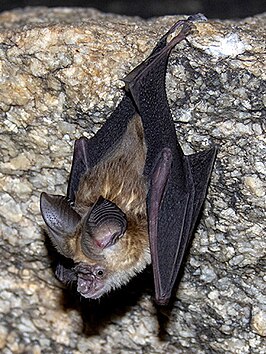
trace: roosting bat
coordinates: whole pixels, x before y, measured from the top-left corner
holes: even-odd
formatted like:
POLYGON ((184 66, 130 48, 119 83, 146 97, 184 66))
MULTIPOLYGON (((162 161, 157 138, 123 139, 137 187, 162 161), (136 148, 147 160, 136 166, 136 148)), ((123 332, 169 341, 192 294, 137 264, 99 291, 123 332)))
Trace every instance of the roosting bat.
POLYGON ((57 264, 56 277, 65 284, 76 283, 78 292, 85 298, 95 299, 127 282, 152 262, 155 287, 155 299, 157 303, 163 305, 167 304, 205 197, 207 186, 216 152, 216 147, 189 156, 185 156, 178 142, 165 91, 165 77, 168 57, 173 47, 186 38, 191 29, 195 16, 176 23, 160 40, 148 58, 125 77, 126 92, 121 102, 94 137, 89 140, 83 136, 75 142, 74 153, 67 193, 67 197, 58 195, 41 194, 41 212, 48 229, 48 234, 57 251, 65 257, 73 260, 73 266, 69 267, 61 263, 57 264), (169 41, 167 37, 180 27, 180 33, 169 41))

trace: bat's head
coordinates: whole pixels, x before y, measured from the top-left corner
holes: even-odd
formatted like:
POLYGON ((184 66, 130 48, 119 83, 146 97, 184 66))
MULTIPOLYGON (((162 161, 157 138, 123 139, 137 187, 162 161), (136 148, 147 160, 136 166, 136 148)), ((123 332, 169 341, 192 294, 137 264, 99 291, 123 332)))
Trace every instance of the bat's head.
POLYGON ((99 264, 91 265, 84 263, 79 263, 70 269, 67 269, 60 264, 57 267, 55 272, 58 279, 64 283, 71 283, 75 282, 77 286, 77 290, 82 296, 86 298, 97 299, 110 290, 107 279, 108 279, 108 274, 105 267, 99 264))
MULTIPOLYGON (((74 261, 74 266, 69 270, 66 273, 63 268, 58 267, 56 275, 64 284, 73 281, 77 283, 77 291, 86 298, 90 298, 95 299, 129 281, 129 279, 144 268, 150 260, 147 250, 148 242, 145 237, 141 237, 138 232, 132 230, 131 220, 128 222, 127 218, 123 211, 114 203, 102 197, 99 198, 96 203, 83 214, 80 215, 66 197, 42 193, 41 198, 41 212, 44 220, 48 228, 48 234, 53 244, 60 254, 74 261), (134 246, 134 242, 139 243, 137 248, 134 246), (142 245, 146 241, 146 248, 142 245), (140 242, 137 241, 139 236, 140 242), (134 235, 132 242, 132 234, 134 235)), ((147 232, 146 229, 141 232, 147 232)))

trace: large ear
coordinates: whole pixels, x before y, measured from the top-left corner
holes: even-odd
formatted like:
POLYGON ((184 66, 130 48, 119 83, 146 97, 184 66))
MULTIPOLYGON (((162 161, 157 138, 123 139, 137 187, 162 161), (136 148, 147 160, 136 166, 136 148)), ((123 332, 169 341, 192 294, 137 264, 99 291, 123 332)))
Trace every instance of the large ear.
POLYGON ((126 216, 120 208, 114 203, 100 196, 96 203, 94 204, 92 208, 88 213, 84 220, 84 226, 82 235, 81 244, 82 249, 87 256, 91 256, 94 252, 98 253, 96 248, 104 249, 105 248, 115 244, 115 242, 124 235, 127 227, 127 221, 126 216))
POLYGON ((70 249, 69 242, 70 238, 72 238, 77 225, 81 219, 80 215, 72 208, 67 198, 63 196, 57 195, 50 195, 46 193, 42 193, 40 200, 40 207, 43 218, 45 222, 48 227, 48 234, 52 242, 59 252, 66 257, 71 258, 73 255, 73 250, 70 249))

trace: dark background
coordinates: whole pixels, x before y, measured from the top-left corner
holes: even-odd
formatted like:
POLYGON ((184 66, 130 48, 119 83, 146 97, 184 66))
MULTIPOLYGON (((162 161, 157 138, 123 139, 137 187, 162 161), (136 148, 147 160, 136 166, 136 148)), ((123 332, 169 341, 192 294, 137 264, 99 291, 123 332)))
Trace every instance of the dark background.
POLYGON ((0 11, 8 10, 29 6, 68 7, 93 7, 105 12, 115 13, 133 16, 140 16, 146 18, 154 16, 158 16, 178 14, 190 14, 199 12, 203 13, 209 18, 229 18, 234 19, 248 17, 266 11, 266 0, 97 0, 42 0, 0 0, 0 11))

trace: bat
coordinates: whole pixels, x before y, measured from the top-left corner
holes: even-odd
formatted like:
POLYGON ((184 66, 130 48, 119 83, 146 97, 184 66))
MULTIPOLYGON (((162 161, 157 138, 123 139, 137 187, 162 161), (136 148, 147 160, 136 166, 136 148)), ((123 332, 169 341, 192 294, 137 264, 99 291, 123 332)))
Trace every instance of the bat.
POLYGON ((53 195, 42 192, 40 200, 41 213, 47 228, 49 237, 56 250, 67 259, 71 259, 73 263, 58 262, 55 273, 57 278, 66 285, 74 284, 79 294, 86 298, 95 299, 129 282, 131 278, 143 270, 148 264, 152 264, 156 304, 165 305, 169 302, 184 256, 187 252, 194 228, 204 201, 208 184, 216 154, 216 147, 187 156, 183 152, 178 142, 165 91, 165 78, 168 58, 172 48, 185 39, 192 29, 192 21, 203 19, 199 14, 177 22, 160 40, 148 58, 140 64, 125 77, 125 93, 123 99, 98 132, 90 140, 83 136, 75 142, 72 165, 68 185, 67 196, 53 195), (178 31, 173 39, 168 38, 178 31))

